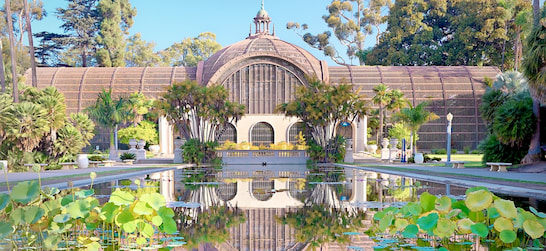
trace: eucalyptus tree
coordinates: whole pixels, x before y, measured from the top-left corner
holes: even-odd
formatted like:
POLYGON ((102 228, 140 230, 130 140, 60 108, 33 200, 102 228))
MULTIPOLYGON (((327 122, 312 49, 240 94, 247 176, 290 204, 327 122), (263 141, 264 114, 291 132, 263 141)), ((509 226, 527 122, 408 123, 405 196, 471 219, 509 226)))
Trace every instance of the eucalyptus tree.
POLYGON ((69 48, 66 49, 78 51, 77 52, 80 62, 75 65, 83 67, 87 67, 89 63, 89 57, 93 57, 97 46, 96 37, 99 31, 99 13, 97 7, 98 0, 68 0, 68 5, 65 9, 61 8, 57 8, 56 11, 57 18, 61 20, 63 23, 60 27, 66 34, 66 36, 55 37, 55 41, 69 48))
POLYGON ((96 101, 85 110, 96 123, 105 127, 109 130, 110 136, 110 159, 114 159, 117 158, 117 132, 118 126, 126 122, 130 111, 127 107, 127 99, 121 96, 116 99, 112 96, 112 89, 107 90, 103 89, 98 95, 96 101))
POLYGON ((100 0, 97 7, 100 19, 99 26, 99 32, 97 38, 99 48, 96 53, 96 56, 99 66, 108 67, 121 67, 125 65, 126 42, 125 37, 128 33, 128 29, 133 25, 133 18, 136 14, 136 9, 131 6, 129 0, 100 0))
POLYGON ((342 83, 338 85, 328 84, 316 79, 309 79, 309 86, 302 86, 296 89, 294 100, 288 103, 279 104, 276 109, 287 116, 296 117, 302 120, 302 121, 310 131, 313 141, 325 152, 320 162, 328 162, 333 160, 339 150, 340 144, 342 139, 336 136, 335 126, 342 122, 353 122, 362 118, 368 113, 368 108, 367 104, 361 96, 357 94, 359 90, 354 90, 352 85, 342 83))
POLYGON ((157 66, 161 64, 161 58, 158 53, 154 52, 155 44, 154 42, 147 42, 141 39, 141 33, 137 33, 127 38, 127 44, 125 58, 125 65, 128 67, 146 67, 157 66))
POLYGON ((196 38, 186 38, 179 43, 175 43, 169 47, 162 51, 160 51, 160 55, 164 64, 170 66, 176 66, 195 67, 201 61, 205 60, 222 48, 220 44, 216 40, 216 34, 209 32, 200 33, 196 38))
POLYGON ((401 109, 399 113, 395 114, 396 119, 403 122, 407 125, 411 132, 410 137, 410 151, 414 152, 416 142, 415 137, 420 127, 427 122, 435 120, 439 118, 436 114, 427 110, 428 102, 423 102, 414 107, 409 102, 408 105, 410 106, 401 109))
MULTIPOLYGON (((16 63, 16 50, 13 27, 12 19, 10 18, 5 18, 7 19, 8 29, 8 33, 10 49, 11 68, 12 78, 12 84, 13 88, 12 90, 14 103, 18 103, 19 101, 18 81, 16 63)), ((5 0, 5 5, 6 17, 11 17, 12 14, 11 9, 11 4, 10 0, 5 0)))
POLYGON ((218 141, 227 125, 231 123, 236 123, 244 114, 245 109, 244 105, 229 101, 227 91, 223 86, 216 84, 205 86, 200 86, 196 81, 186 81, 170 86, 161 97, 156 104, 159 109, 161 114, 166 116, 169 121, 178 128, 186 140, 195 139, 202 143, 218 141))
POLYGON ((379 140, 383 138, 384 120, 385 115, 384 112, 386 105, 390 103, 391 99, 389 95, 390 91, 389 87, 382 83, 374 87, 373 90, 375 95, 372 98, 372 102, 377 105, 379 106, 379 132, 377 136, 377 140, 379 144, 379 140))
MULTIPOLYGON (((387 18, 385 13, 387 13, 393 2, 389 0, 334 0, 327 6, 328 14, 322 17, 331 30, 315 35, 310 33, 300 34, 309 28, 307 24, 301 24, 294 22, 287 23, 287 29, 291 29, 297 32, 307 44, 316 49, 323 51, 325 56, 331 57, 333 61, 341 65, 350 65, 351 63, 345 61, 343 57, 330 41, 332 33, 342 46, 344 46, 347 56, 351 59, 355 58, 360 52, 365 51, 364 45, 367 36, 373 33, 374 27, 377 31, 376 40, 381 32, 380 26, 386 22, 387 18)), ((364 61, 359 60, 362 66, 364 61)))

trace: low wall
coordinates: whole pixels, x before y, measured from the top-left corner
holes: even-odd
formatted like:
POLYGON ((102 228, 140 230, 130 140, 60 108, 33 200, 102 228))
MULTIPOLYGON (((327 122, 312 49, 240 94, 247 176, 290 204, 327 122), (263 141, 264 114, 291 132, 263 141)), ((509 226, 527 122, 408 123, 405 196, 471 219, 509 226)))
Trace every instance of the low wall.
POLYGON ((260 164, 305 164, 309 158, 305 150, 222 150, 217 152, 218 156, 221 157, 224 164, 249 164, 253 165, 260 164))

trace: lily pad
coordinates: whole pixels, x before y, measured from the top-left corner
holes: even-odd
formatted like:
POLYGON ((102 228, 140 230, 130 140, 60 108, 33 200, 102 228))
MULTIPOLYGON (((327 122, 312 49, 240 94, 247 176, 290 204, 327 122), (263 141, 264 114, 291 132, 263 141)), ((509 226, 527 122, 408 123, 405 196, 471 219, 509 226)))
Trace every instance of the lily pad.
POLYGON ((536 239, 542 237, 544 234, 545 229, 544 226, 537 221, 535 220, 526 220, 523 224, 523 228, 524 230, 531 238, 536 239))
POLYGON ((472 211, 479 211, 483 210, 487 208, 492 204, 493 198, 492 194, 488 191, 484 190, 479 190, 472 192, 468 193, 466 198, 465 201, 466 206, 472 211))
POLYGON ((411 225, 406 226, 405 230, 402 232, 402 236, 405 238, 415 238, 419 231, 419 230, 418 226, 414 224, 409 224, 411 225))
POLYGON ((423 212, 428 212, 435 209, 435 204, 437 197, 427 192, 424 192, 420 197, 420 203, 421 207, 423 210, 423 212))
POLYGON ((420 217, 417 221, 418 226, 423 230, 426 231, 432 231, 433 229, 436 225, 438 221, 439 217, 437 213, 432 213, 425 216, 420 217))
POLYGON ((457 226, 458 226, 459 233, 464 234, 469 234, 472 232, 471 227, 474 223, 473 221, 467 218, 463 218, 457 222, 457 226))
POLYGON ((537 217, 542 218, 546 218, 546 213, 540 212, 538 212, 535 208, 531 206, 530 208, 529 206, 530 211, 536 215, 537 217))
POLYGON ((471 232, 483 238, 487 237, 488 233, 489 235, 489 230, 487 226, 485 224, 481 223, 477 223, 471 226, 471 232))
POLYGON ((512 221, 508 219, 503 217, 500 217, 495 220, 494 225, 495 230, 501 232, 504 230, 513 230, 514 228, 512 221))
POLYGON ((442 196, 441 198, 438 198, 437 197, 435 206, 436 210, 443 212, 448 212, 451 208, 452 202, 451 198, 450 198, 446 196, 442 196))
POLYGON ((517 210, 515 206, 513 201, 501 199, 498 199, 494 201, 494 206, 497 210, 499 214, 503 217, 510 219, 516 218, 517 216, 517 210))
POLYGON ((40 187, 38 181, 22 181, 13 187, 11 195, 11 198, 15 201, 19 203, 26 204, 38 198, 40 194, 40 187))
POLYGON ((504 230, 500 232, 499 236, 502 242, 507 243, 511 243, 515 241, 517 237, 516 233, 514 231, 510 230, 504 230))
POLYGON ((123 205, 129 205, 133 203, 135 199, 135 198, 132 193, 125 191, 117 189, 111 194, 109 202, 111 202, 118 206, 123 205))

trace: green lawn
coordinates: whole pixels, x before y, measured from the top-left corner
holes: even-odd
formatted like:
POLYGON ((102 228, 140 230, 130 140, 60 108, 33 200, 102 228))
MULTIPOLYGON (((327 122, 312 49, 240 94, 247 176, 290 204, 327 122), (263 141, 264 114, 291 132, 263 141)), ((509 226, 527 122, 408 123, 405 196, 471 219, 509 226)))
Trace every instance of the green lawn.
MULTIPOLYGON (((454 161, 466 161, 465 167, 485 167, 482 163, 482 158, 483 154, 451 154, 451 160, 454 161)), ((429 157, 434 158, 432 157, 437 157, 441 158, 444 162, 447 160, 447 154, 427 154, 429 157)), ((439 164, 440 163, 430 164, 432 165, 444 165, 444 163, 439 164)))

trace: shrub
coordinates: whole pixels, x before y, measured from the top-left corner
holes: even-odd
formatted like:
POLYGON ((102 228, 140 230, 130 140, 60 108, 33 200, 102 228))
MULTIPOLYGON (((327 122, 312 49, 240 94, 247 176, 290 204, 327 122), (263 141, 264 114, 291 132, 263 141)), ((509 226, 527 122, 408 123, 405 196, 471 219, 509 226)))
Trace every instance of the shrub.
POLYGON ((476 149, 474 150, 473 150, 469 153, 474 154, 481 154, 482 152, 480 150, 476 149))
POLYGON ((491 162, 509 162, 515 164, 519 163, 522 158, 527 154, 528 150, 528 145, 520 147, 507 145, 501 143, 494 135, 490 134, 479 144, 479 149, 483 152, 482 163, 491 162))
POLYGON ((469 146, 465 146, 463 149, 463 150, 465 154, 469 154, 470 152, 470 147, 469 146))
POLYGON ((118 137, 121 143, 128 144, 130 139, 144 140, 150 145, 158 144, 159 140, 158 129, 157 131, 157 126, 154 122, 144 120, 140 122, 137 126, 130 126, 126 128, 120 129, 118 132, 118 137))
POLYGON ((447 150, 445 149, 432 149, 431 152, 433 154, 447 154, 447 150))
POLYGON ((375 140, 369 140, 368 143, 368 145, 376 145, 377 143, 377 141, 375 140))
POLYGON ((120 155, 120 157, 121 160, 128 160, 132 159, 132 160, 136 159, 136 155, 133 153, 126 152, 120 155))
POLYGON ((454 154, 458 153, 457 152, 457 149, 451 149, 451 153, 454 154))
POLYGON ((182 156, 185 162, 191 163, 199 165, 205 163, 215 163, 217 158, 215 149, 219 146, 217 142, 201 142, 197 139, 191 139, 186 141, 182 148, 183 149, 182 156))
POLYGON ((91 155, 93 156, 89 156, 88 159, 91 161, 102 161, 106 159, 103 156, 99 155, 91 155))

